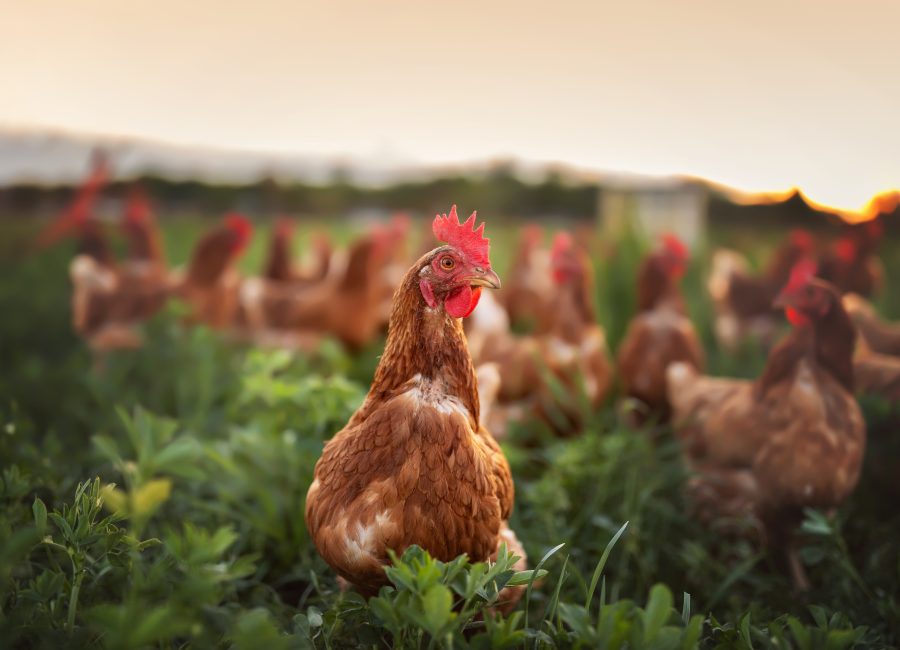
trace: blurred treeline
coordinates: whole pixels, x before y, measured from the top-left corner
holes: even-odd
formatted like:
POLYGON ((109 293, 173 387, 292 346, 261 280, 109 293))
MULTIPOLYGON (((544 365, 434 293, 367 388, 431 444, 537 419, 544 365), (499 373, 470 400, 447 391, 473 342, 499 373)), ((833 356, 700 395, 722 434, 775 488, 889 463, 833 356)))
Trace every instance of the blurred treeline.
MULTIPOLYGON (((356 182, 349 174, 337 169, 326 182, 279 181, 272 177, 245 184, 210 183, 197 180, 176 180, 154 175, 110 182, 104 189, 103 202, 119 204, 133 184, 139 184, 149 193, 159 214, 219 215, 227 211, 236 210, 258 218, 280 214, 330 216, 399 211, 428 214, 447 209, 448 205, 476 206, 481 214, 506 216, 531 220, 560 218, 585 221, 598 218, 601 194, 606 191, 623 191, 620 186, 610 187, 594 179, 582 178, 551 168, 538 178, 523 179, 513 164, 498 164, 483 172, 450 172, 439 176, 378 186, 356 182)), ((826 229, 838 223, 838 215, 813 207, 799 191, 781 199, 769 199, 749 203, 737 202, 726 192, 700 181, 685 181, 708 189, 707 213, 710 225, 826 229)), ((70 202, 77 187, 70 185, 21 184, 0 188, 0 217, 46 216, 57 213, 70 202)), ((899 207, 885 223, 889 232, 900 235, 899 207)), ((624 191, 638 193, 643 191, 637 186, 624 191)))

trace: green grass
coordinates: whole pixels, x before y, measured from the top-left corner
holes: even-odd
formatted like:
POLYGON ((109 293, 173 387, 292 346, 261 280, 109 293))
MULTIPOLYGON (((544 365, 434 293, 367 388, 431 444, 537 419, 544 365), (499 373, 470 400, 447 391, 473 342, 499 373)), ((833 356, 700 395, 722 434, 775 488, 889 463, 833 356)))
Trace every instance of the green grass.
MULTIPOLYGON (((493 565, 436 562, 416 548, 405 552, 388 574, 393 585, 370 602, 339 590, 333 574, 317 555, 303 526, 303 499, 324 440, 339 429, 363 398, 381 345, 351 359, 331 342, 312 357, 234 347, 204 329, 184 330, 169 313, 149 324, 144 350, 114 356, 96 373, 87 352, 69 330, 67 268, 70 250, 63 248, 32 257, 23 253, 29 226, 4 227, 0 275, 0 539, 0 647, 206 648, 495 647, 799 648, 892 647, 900 641, 900 514, 895 507, 900 449, 897 413, 879 404, 864 404, 871 437, 863 479, 852 499, 834 514, 809 513, 803 553, 815 589, 797 597, 764 552, 743 540, 725 538, 687 518, 681 490, 685 477, 676 446, 667 432, 630 430, 611 407, 593 415, 585 435, 571 440, 544 440, 538 447, 528 422, 504 445, 516 479, 517 501, 512 523, 541 576, 517 575, 506 558, 493 565), (506 618, 491 610, 501 586, 531 582, 527 602, 506 618)), ((630 314, 634 268, 642 243, 628 238, 598 246, 598 307, 612 343, 620 339, 630 314)), ((757 349, 732 359, 715 350, 708 325, 711 309, 701 283, 705 271, 702 254, 686 278, 686 294, 716 372, 752 376, 765 361, 757 349)), ((165 225, 170 260, 181 264, 206 221, 184 219, 165 225)), ((491 231, 495 267, 505 269, 515 225, 502 223, 491 231)), ((772 237, 716 232, 716 241, 741 242, 757 258, 764 254, 772 237)), ((258 236, 242 264, 249 271, 258 269, 265 238, 258 236)), ((353 237, 353 227, 326 225, 340 242, 353 237)), ((897 315, 896 295, 881 301, 888 312, 897 315)))

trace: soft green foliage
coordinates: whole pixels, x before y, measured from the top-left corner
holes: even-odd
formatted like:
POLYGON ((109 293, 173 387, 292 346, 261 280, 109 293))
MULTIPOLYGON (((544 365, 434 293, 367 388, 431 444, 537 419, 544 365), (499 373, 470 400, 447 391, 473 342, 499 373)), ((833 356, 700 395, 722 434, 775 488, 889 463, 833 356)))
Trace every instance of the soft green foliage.
MULTIPOLYGON (((314 357, 241 348, 202 328, 184 329, 175 313, 166 313, 144 328, 148 343, 141 351, 111 355, 97 365, 69 331, 65 274, 68 251, 5 263, 0 296, 7 305, 0 326, 0 647, 220 648, 470 648, 835 648, 896 646, 900 639, 900 515, 896 510, 898 453, 896 408, 865 402, 871 437, 863 479, 853 499, 836 513, 806 513, 803 554, 815 589, 801 599, 757 546, 693 522, 681 497, 685 474, 669 431, 658 428, 630 430, 613 407, 586 416, 587 429, 581 437, 558 441, 532 422, 518 428, 504 446, 516 479, 517 499, 512 526, 526 547, 534 573, 516 573, 507 553, 493 563, 439 562, 417 547, 406 550, 386 573, 391 584, 367 602, 353 591, 343 592, 315 551, 303 524, 304 498, 323 442, 341 427, 362 399, 382 346, 378 343, 354 360, 329 341, 314 357), (497 607, 500 589, 515 584, 527 593, 513 612, 503 616, 497 607)), ((622 336, 631 307, 634 267, 647 244, 631 236, 598 253, 598 310, 613 344, 622 336)), ((749 375, 762 363, 757 349, 736 360, 716 352, 707 329, 702 329, 715 371, 749 375)), ((702 264, 695 263, 686 279, 688 302, 699 323, 709 319, 710 307, 701 288, 702 264)), ((498 260, 508 257, 503 237, 492 233, 498 260)))

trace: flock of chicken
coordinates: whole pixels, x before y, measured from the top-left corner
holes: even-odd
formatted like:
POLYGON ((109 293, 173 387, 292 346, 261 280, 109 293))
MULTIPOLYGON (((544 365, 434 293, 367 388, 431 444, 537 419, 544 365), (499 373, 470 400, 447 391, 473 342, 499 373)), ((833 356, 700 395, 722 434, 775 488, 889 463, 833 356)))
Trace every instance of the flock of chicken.
POLYGON ((512 477, 495 439, 503 437, 511 420, 537 417, 559 436, 578 434, 586 414, 609 398, 615 383, 638 407, 631 412, 638 421, 671 422, 692 473, 689 491, 697 516, 708 521, 750 520, 774 549, 799 589, 808 583, 796 551, 795 532, 805 507, 833 509, 853 491, 860 473, 867 432, 855 395, 862 391, 900 402, 900 326, 882 322, 866 300, 884 279, 874 253, 882 232, 879 221, 846 227, 840 238, 820 251, 810 233, 791 232, 762 273, 754 276, 740 254, 724 250, 715 254, 708 286, 716 309, 715 333, 726 351, 750 334, 770 345, 765 371, 755 382, 703 376, 704 354, 679 286, 689 260, 688 250, 675 236, 665 236, 637 269, 637 310, 614 360, 594 309, 591 251, 566 233, 557 233, 549 251, 543 249, 541 231, 524 227, 510 270, 496 296, 482 288, 499 288, 501 282, 490 266, 487 241, 473 219, 460 225, 454 211, 435 219, 433 234, 447 244, 426 252, 409 267, 409 220, 401 218, 370 230, 339 255, 324 238, 314 242, 312 265, 298 270, 291 256, 291 223, 281 220, 273 230, 262 275, 242 279, 233 264, 249 242, 251 225, 234 214, 198 242, 184 272, 167 270, 157 228, 143 195, 132 193, 120 226, 129 248, 125 260, 114 259, 104 230, 90 217, 90 182, 70 210, 45 234, 44 241, 74 232, 81 248, 71 267, 74 327, 99 350, 141 344, 136 326, 175 296, 188 306, 188 318, 260 343, 309 348, 328 335, 357 350, 387 331, 387 345, 366 401, 344 429, 327 444, 307 501, 307 521, 321 553, 342 577, 368 592, 382 584, 387 551, 418 543, 443 560, 465 551, 476 560, 492 556, 502 541, 525 555, 506 523, 512 507, 512 477), (779 342, 773 342, 785 315, 794 329, 779 342), (532 333, 520 336, 523 322, 532 333))

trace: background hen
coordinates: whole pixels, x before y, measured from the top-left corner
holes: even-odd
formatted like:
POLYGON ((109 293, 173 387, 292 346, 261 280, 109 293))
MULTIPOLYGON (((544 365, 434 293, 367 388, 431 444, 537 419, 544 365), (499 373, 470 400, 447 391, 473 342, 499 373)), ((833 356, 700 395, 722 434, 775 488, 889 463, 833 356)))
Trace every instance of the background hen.
POLYGON ((638 402, 638 407, 634 414, 638 420, 654 417, 663 420, 668 417, 670 409, 666 386, 666 367, 673 362, 682 361, 697 369, 703 368, 704 353, 694 327, 687 314, 679 283, 686 269, 688 254, 686 247, 674 236, 666 236, 656 250, 646 257, 639 267, 637 275, 637 313, 629 324, 624 338, 618 350, 617 367, 624 393, 638 402))
POLYGON ((687 363, 673 364, 668 371, 668 385, 674 421, 690 464, 701 475, 692 483, 699 510, 713 520, 747 513, 734 510, 750 510, 764 526, 768 542, 780 555, 798 588, 808 588, 808 581, 796 551, 795 531, 805 508, 829 509, 841 504, 853 490, 859 477, 865 445, 865 427, 862 414, 853 394, 853 351, 856 334, 835 287, 813 278, 814 265, 805 262, 798 265, 776 304, 785 308, 796 330, 770 352, 765 370, 755 382, 702 377, 687 363))

